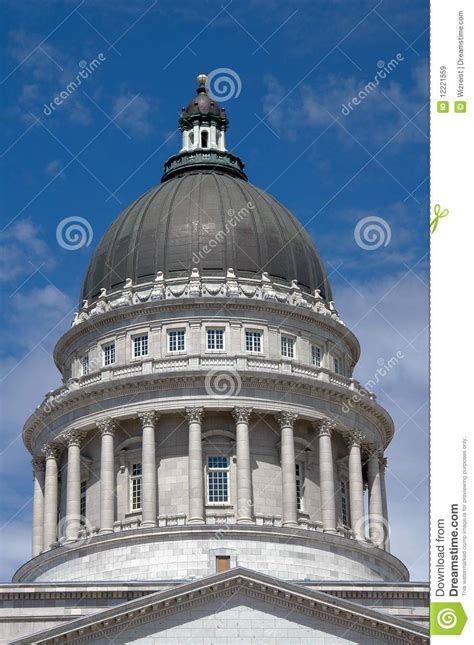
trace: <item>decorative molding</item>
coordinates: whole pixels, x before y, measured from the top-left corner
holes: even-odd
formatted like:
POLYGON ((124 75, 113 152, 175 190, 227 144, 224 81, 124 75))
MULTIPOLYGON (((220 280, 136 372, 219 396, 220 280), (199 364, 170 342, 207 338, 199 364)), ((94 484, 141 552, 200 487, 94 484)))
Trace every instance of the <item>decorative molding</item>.
POLYGON ((293 428, 298 416, 296 413, 289 411, 281 411, 274 416, 279 425, 282 430, 285 427, 289 427, 293 428))
POLYGON ((137 415, 142 425, 142 428, 147 427, 151 427, 155 428, 155 425, 158 420, 160 416, 156 410, 147 410, 149 411, 138 412, 137 415))
POLYGON ((319 432, 319 436, 327 436, 331 437, 336 428, 336 424, 333 420, 329 419, 324 419, 319 423, 314 424, 315 429, 319 432))
POLYGON ((61 452, 60 446, 56 443, 46 443, 42 449, 42 453, 44 454, 45 460, 52 459, 58 460, 61 452))
POLYGON ((34 473, 37 474, 41 473, 45 471, 45 457, 43 456, 36 456, 38 457, 34 457, 31 461, 34 473))
POLYGON ((352 430, 352 431, 345 433, 345 438, 348 444, 349 448, 356 446, 361 447, 366 437, 364 433, 360 431, 356 430, 352 430))
POLYGON ((204 407, 190 407, 185 409, 186 415, 186 420, 190 423, 201 423, 202 419, 204 415, 204 407))
POLYGON ((61 435, 61 439, 63 439, 68 447, 72 446, 76 446, 80 447, 85 437, 85 433, 83 431, 79 431, 75 429, 72 429, 61 435))
POLYGON ((197 268, 193 268, 191 274, 185 277, 165 280, 162 271, 158 273, 153 282, 133 285, 131 278, 126 280, 122 289, 109 293, 103 288, 98 298, 93 304, 86 301, 75 315, 72 326, 85 322, 99 315, 125 307, 161 300, 173 300, 179 298, 218 297, 270 300, 307 309, 328 317, 343 325, 332 301, 328 305, 317 289, 312 295, 302 291, 294 279, 289 286, 274 282, 267 272, 263 272, 260 278, 238 278, 232 268, 227 269, 225 278, 213 277, 202 279, 197 268))
POLYGON ((114 421, 111 417, 106 417, 96 421, 96 425, 100 432, 102 436, 107 435, 114 435, 117 427, 114 421))
POLYGON ((232 416, 237 423, 248 423, 250 417, 253 411, 252 407, 235 407, 232 411, 232 416))

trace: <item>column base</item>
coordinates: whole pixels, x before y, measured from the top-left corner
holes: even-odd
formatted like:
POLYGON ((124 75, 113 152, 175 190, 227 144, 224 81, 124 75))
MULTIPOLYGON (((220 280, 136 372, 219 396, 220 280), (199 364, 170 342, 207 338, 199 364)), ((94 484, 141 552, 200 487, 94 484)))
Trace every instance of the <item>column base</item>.
POLYGON ((282 527, 289 528, 298 528, 298 523, 293 521, 288 521, 286 522, 282 522, 282 527))
POLYGON ((336 535, 338 534, 338 531, 335 529, 324 529, 323 527, 323 533, 326 533, 336 535))
POLYGON ((189 520, 188 518, 187 524, 205 524, 205 522, 203 518, 190 518, 189 520))
POLYGON ((144 521, 146 522, 141 522, 140 527, 141 528, 153 528, 158 526, 157 522, 153 521, 144 521))
POLYGON ((114 532, 113 529, 114 528, 102 528, 104 529, 100 529, 98 534, 101 535, 112 533, 114 532))
POLYGON ((251 518, 238 518, 236 522, 238 524, 255 524, 255 521, 251 518))

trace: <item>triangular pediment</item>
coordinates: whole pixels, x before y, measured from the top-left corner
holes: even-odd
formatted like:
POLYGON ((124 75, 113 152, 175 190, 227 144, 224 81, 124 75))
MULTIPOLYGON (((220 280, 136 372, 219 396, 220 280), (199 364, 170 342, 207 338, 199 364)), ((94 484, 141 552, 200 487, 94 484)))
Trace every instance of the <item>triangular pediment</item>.
POLYGON ((115 645, 137 642, 143 643, 176 642, 204 642, 214 644, 234 642, 244 643, 267 642, 285 644, 289 642, 314 643, 323 638, 329 638, 336 643, 429 643, 429 638, 426 630, 360 605, 318 591, 314 591, 262 574, 241 568, 236 568, 228 571, 137 599, 45 631, 14 641, 18 645, 37 643, 109 643, 113 641, 115 645))

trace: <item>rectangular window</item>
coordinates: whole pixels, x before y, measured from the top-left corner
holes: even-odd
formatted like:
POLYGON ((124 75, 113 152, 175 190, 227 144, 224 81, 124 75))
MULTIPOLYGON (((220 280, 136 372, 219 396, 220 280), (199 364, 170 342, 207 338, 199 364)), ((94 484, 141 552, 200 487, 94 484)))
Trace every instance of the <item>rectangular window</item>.
POLYGON ((217 573, 227 571, 230 567, 230 556, 224 556, 220 555, 222 556, 216 556, 216 571, 217 573))
POLYGON ((345 482, 341 481, 340 483, 341 493, 341 501, 342 521, 343 525, 347 526, 349 525, 348 510, 347 487, 345 482))
POLYGON ((342 362, 338 357, 334 357, 334 370, 336 374, 342 374, 342 362))
POLYGON ((133 358, 137 358, 149 355, 148 354, 148 334, 133 337, 133 358))
POLYGON ((224 350, 224 329, 207 329, 207 350, 224 350))
POLYGON ((176 352, 185 351, 185 330, 173 330, 168 332, 168 352, 176 352))
POLYGON ((247 352, 260 353, 262 352, 262 332, 256 331, 245 331, 245 344, 247 352))
POLYGON ((229 503, 229 460, 227 457, 219 456, 210 456, 208 459, 208 503, 229 503))
POLYGON ((321 348, 313 345, 312 348, 312 361, 313 365, 317 366, 321 366, 321 359, 322 355, 321 348))
POLYGON ((86 512, 86 501, 87 485, 87 481, 82 481, 80 485, 80 508, 81 524, 85 524, 86 512))
POLYGON ((84 376, 88 375, 90 370, 89 357, 88 353, 87 355, 83 356, 80 361, 81 365, 81 375, 84 376))
POLYGON ((289 358, 294 358, 294 339, 286 336, 281 336, 281 353, 282 357, 289 358))
POLYGON ((141 509, 141 501, 142 479, 142 463, 136 463, 131 465, 130 486, 130 493, 131 497, 130 502, 130 510, 134 511, 141 509))
POLYGON ((301 511, 302 509, 302 494, 303 488, 302 469, 302 465, 298 463, 295 464, 296 476, 296 491, 297 505, 297 509, 301 511))
POLYGON ((115 343, 116 342, 113 342, 103 346, 104 366, 108 366, 115 363, 116 358, 115 343))

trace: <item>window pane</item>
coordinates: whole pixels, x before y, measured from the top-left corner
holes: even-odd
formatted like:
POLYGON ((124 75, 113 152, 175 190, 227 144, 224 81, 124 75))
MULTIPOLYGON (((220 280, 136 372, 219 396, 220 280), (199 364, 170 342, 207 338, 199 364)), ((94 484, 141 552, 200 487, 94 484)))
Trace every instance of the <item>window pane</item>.
POLYGON ((133 337, 133 353, 134 357, 139 357, 148 355, 148 335, 144 335, 140 336, 133 337))
POLYGON ((312 359, 313 365, 320 366, 321 364, 321 351, 320 347, 314 346, 312 346, 312 359))
POLYGON ((294 339, 282 335, 281 340, 281 353, 283 357, 290 358, 294 358, 294 339))
POLYGON ((229 501, 229 461, 227 457, 219 456, 210 456, 208 459, 208 503, 225 503, 229 501))
POLYGON ((82 376, 88 375, 89 373, 89 356, 87 355, 83 357, 82 356, 81 363, 82 376))
POLYGON ((207 350, 224 350, 224 329, 207 329, 207 350))
POLYGON ((107 366, 112 364, 115 363, 115 343, 111 343, 109 344, 104 346, 103 350, 104 354, 104 365, 107 366))
POLYGON ((168 348, 169 352, 185 351, 185 330, 173 330, 168 333, 169 346, 168 348))
POLYGON ((246 345, 246 351, 251 352, 261 352, 262 343, 261 342, 262 336, 262 332, 250 331, 246 331, 245 339, 246 345))

